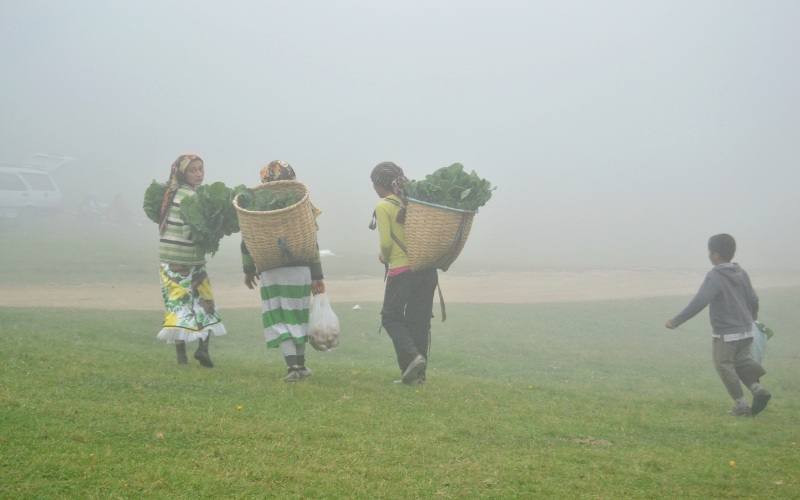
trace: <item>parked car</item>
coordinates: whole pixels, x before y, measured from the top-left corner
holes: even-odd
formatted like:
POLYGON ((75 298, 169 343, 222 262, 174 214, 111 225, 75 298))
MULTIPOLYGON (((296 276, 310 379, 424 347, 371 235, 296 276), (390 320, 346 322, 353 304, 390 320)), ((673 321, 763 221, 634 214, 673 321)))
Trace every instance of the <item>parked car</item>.
POLYGON ((15 218, 27 214, 38 214, 44 212, 60 210, 62 202, 62 194, 51 174, 73 159, 69 157, 40 154, 32 155, 23 165, 0 163, 0 217, 15 218))

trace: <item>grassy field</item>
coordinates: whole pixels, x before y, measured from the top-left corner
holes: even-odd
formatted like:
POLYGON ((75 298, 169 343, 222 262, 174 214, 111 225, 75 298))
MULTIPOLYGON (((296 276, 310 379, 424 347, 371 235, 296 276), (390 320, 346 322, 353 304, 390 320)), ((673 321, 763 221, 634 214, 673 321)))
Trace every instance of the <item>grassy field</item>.
POLYGON ((154 338, 160 324, 161 312, 90 311, 0 308, 0 336, 3 340, 3 362, 0 366, 0 498, 556 498, 793 498, 800 490, 797 416, 800 412, 800 342, 792 327, 800 322, 800 289, 762 291, 762 319, 777 332, 767 351, 765 384, 775 395, 767 410, 755 418, 736 418, 725 415, 731 404, 711 364, 707 314, 672 332, 663 328, 663 321, 685 303, 683 298, 531 306, 449 304, 447 322, 435 322, 428 382, 422 386, 397 386, 391 382, 398 375, 389 338, 378 330, 379 304, 362 304, 362 311, 338 307, 344 337, 338 350, 307 354, 315 377, 301 384, 283 384, 284 367, 279 352, 264 348, 257 310, 222 311, 230 335, 212 340, 213 369, 177 366, 171 349, 154 338))
MULTIPOLYGON (((800 289, 761 290, 762 320, 776 331, 767 351, 765 384, 775 395, 766 411, 754 418, 731 418, 725 412, 732 406, 711 364, 707 312, 672 333, 663 324, 690 297, 565 304, 507 305, 448 304, 448 321, 434 323, 428 384, 412 387, 393 385, 398 375, 390 339, 378 330, 380 304, 363 302, 361 312, 339 303, 342 346, 331 352, 308 351, 308 364, 316 373, 310 381, 293 385, 280 382, 285 370, 279 351, 265 349, 257 308, 221 311, 230 335, 212 340, 213 370, 176 366, 173 350, 155 339, 163 313, 46 308, 0 308, 3 362, 0 366, 0 498, 632 498, 800 498, 797 415, 800 411, 800 342, 793 327, 800 323, 800 289)), ((131 283, 153 283, 157 256, 154 226, 86 225, 65 217, 19 224, 1 220, 0 283, 51 286, 116 279, 131 283)), ((208 265, 215 283, 241 279, 236 238, 230 238, 208 265)), ((365 268, 362 256, 340 256, 325 263, 328 276, 382 276, 380 267, 365 268)), ((455 272, 471 269, 466 261, 455 272)))

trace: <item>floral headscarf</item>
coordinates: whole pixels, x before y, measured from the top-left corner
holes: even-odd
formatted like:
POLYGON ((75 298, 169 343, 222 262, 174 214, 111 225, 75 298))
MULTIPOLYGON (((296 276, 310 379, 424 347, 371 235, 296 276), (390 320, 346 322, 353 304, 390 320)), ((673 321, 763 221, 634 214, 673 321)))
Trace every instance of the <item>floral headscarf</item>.
POLYGON ((186 169, 192 161, 198 160, 203 161, 200 157, 194 154, 183 154, 176 159, 171 166, 169 178, 167 182, 167 190, 161 206, 159 230, 162 236, 166 230, 166 224, 170 206, 174 198, 175 193, 181 184, 181 178, 186 169))
POLYGON ((295 180, 296 176, 294 170, 287 162, 280 160, 275 160, 262 167, 260 174, 261 180, 264 183, 280 180, 295 180))

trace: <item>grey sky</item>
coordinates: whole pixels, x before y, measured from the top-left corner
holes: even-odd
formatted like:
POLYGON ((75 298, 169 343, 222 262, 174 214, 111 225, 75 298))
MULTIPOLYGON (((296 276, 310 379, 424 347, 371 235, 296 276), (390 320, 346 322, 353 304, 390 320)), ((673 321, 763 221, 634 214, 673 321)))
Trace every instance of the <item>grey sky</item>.
POLYGON ((31 153, 49 152, 78 158, 68 169, 88 191, 124 195, 138 212, 143 191, 152 179, 165 180, 172 160, 183 152, 195 152, 206 160, 206 182, 256 185, 260 166, 273 159, 290 161, 322 210, 320 244, 341 253, 377 253, 376 235, 366 229, 376 197, 367 178, 374 163, 395 160, 414 179, 457 161, 499 186, 492 200, 479 212, 462 258, 547 266, 705 266, 705 241, 714 232, 731 232, 740 243, 738 260, 750 267, 798 267, 800 232, 797 228, 800 143, 800 1, 612 1, 492 2, 444 1, 152 2, 1 0, 0 5, 0 161, 22 161, 31 153))

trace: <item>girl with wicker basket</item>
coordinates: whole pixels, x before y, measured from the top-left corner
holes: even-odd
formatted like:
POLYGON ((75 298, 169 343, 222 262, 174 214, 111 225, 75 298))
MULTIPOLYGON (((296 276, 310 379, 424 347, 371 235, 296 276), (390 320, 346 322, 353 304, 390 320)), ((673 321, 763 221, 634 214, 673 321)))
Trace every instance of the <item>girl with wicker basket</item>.
MULTIPOLYGON (((308 340, 308 331, 310 296, 325 292, 322 268, 318 248, 315 257, 309 261, 289 262, 284 266, 262 271, 256 269, 255 263, 243 239, 241 246, 245 285, 250 289, 254 289, 259 278, 262 302, 262 319, 267 348, 281 348, 287 367, 287 375, 282 379, 286 382, 297 382, 311 377, 314 373, 305 366, 305 347, 308 340)), ((271 162, 261 169, 261 183, 286 180, 295 180, 296 176, 292 167, 284 161, 277 160, 271 162)), ((311 205, 315 217, 322 213, 311 205)))
POLYGON ((377 227, 380 235, 380 251, 379 260, 386 265, 387 272, 384 299, 381 314, 381 324, 392 340, 402 377, 397 383, 416 385, 425 381, 430 342, 430 333, 434 293, 439 280, 436 268, 412 271, 405 248, 405 234, 404 230, 405 212, 403 184, 407 181, 401 168, 392 162, 382 162, 375 166, 370 175, 374 188, 381 200, 376 204, 370 229, 377 227))
POLYGON ((160 236, 159 253, 161 285, 166 312, 162 328, 157 338, 175 345, 178 365, 188 365, 185 342, 199 341, 199 345, 193 356, 202 366, 212 368, 213 364, 208 349, 211 335, 219 336, 227 333, 221 321, 214 299, 205 265, 205 252, 192 241, 190 231, 181 213, 180 204, 182 198, 195 195, 195 189, 204 182, 204 164, 202 159, 192 154, 185 154, 178 157, 172 165, 165 195, 161 207, 159 228, 160 236))

